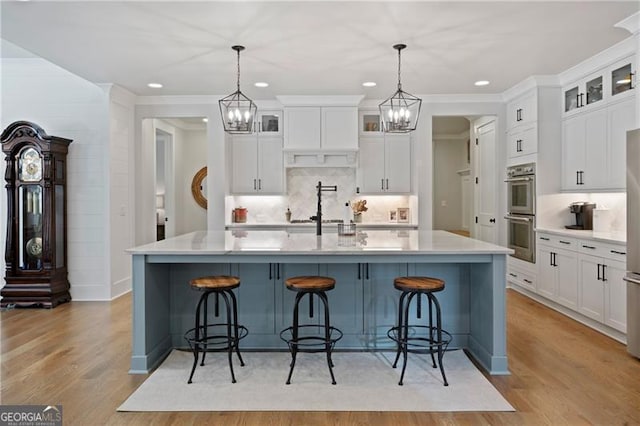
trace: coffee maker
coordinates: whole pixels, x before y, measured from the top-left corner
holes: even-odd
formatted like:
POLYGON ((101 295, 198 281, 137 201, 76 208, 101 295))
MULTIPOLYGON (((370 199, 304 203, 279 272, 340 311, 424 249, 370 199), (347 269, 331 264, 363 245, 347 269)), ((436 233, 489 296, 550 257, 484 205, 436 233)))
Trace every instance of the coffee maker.
POLYGON ((576 225, 566 225, 565 228, 570 229, 589 230, 593 230, 593 210, 596 206, 596 203, 580 202, 575 202, 569 205, 569 209, 571 213, 575 214, 576 221, 576 225))

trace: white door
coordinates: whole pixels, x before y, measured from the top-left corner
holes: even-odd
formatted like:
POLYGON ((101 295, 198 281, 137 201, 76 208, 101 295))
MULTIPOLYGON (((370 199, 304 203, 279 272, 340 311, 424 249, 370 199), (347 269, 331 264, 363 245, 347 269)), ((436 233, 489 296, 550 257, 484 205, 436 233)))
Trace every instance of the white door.
POLYGON ((475 238, 492 243, 497 243, 496 210, 496 183, 495 132, 495 120, 482 125, 476 129, 476 138, 477 142, 476 146, 475 165, 475 176, 477 180, 475 186, 476 213, 477 223, 475 227, 475 238))

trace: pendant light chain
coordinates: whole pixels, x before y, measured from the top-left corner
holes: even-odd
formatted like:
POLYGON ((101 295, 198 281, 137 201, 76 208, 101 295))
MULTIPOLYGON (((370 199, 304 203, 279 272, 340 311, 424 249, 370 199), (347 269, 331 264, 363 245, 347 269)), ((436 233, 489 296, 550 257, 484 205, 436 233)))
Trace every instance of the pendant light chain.
POLYGON ((402 90, 401 79, 401 49, 398 49, 398 90, 402 90))
POLYGON ((237 52, 237 91, 240 92, 240 49, 238 49, 237 52))

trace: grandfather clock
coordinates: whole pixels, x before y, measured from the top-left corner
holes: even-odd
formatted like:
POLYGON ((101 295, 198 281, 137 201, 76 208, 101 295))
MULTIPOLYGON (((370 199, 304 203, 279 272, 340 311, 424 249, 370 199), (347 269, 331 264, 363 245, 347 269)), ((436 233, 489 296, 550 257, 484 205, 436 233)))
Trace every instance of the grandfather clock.
POLYGON ((71 300, 67 270, 66 201, 66 158, 71 140, 47 135, 38 125, 24 121, 17 121, 8 126, 0 137, 6 163, 5 177, 7 193, 7 234, 5 254, 6 268, 5 285, 0 292, 2 307, 12 306, 53 308, 58 304, 71 300))

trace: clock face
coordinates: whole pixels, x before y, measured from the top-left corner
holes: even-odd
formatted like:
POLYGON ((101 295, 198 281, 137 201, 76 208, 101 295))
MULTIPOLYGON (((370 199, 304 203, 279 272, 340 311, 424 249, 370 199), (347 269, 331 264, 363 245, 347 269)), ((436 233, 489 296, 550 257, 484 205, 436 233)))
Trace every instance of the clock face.
POLYGON ((29 148, 23 152, 20 157, 20 180, 27 182, 41 181, 42 177, 42 159, 36 150, 32 148, 29 148))
POLYGON ((34 237, 29 240, 26 245, 26 250, 29 255, 36 258, 40 258, 42 254, 42 239, 39 237, 34 237))

